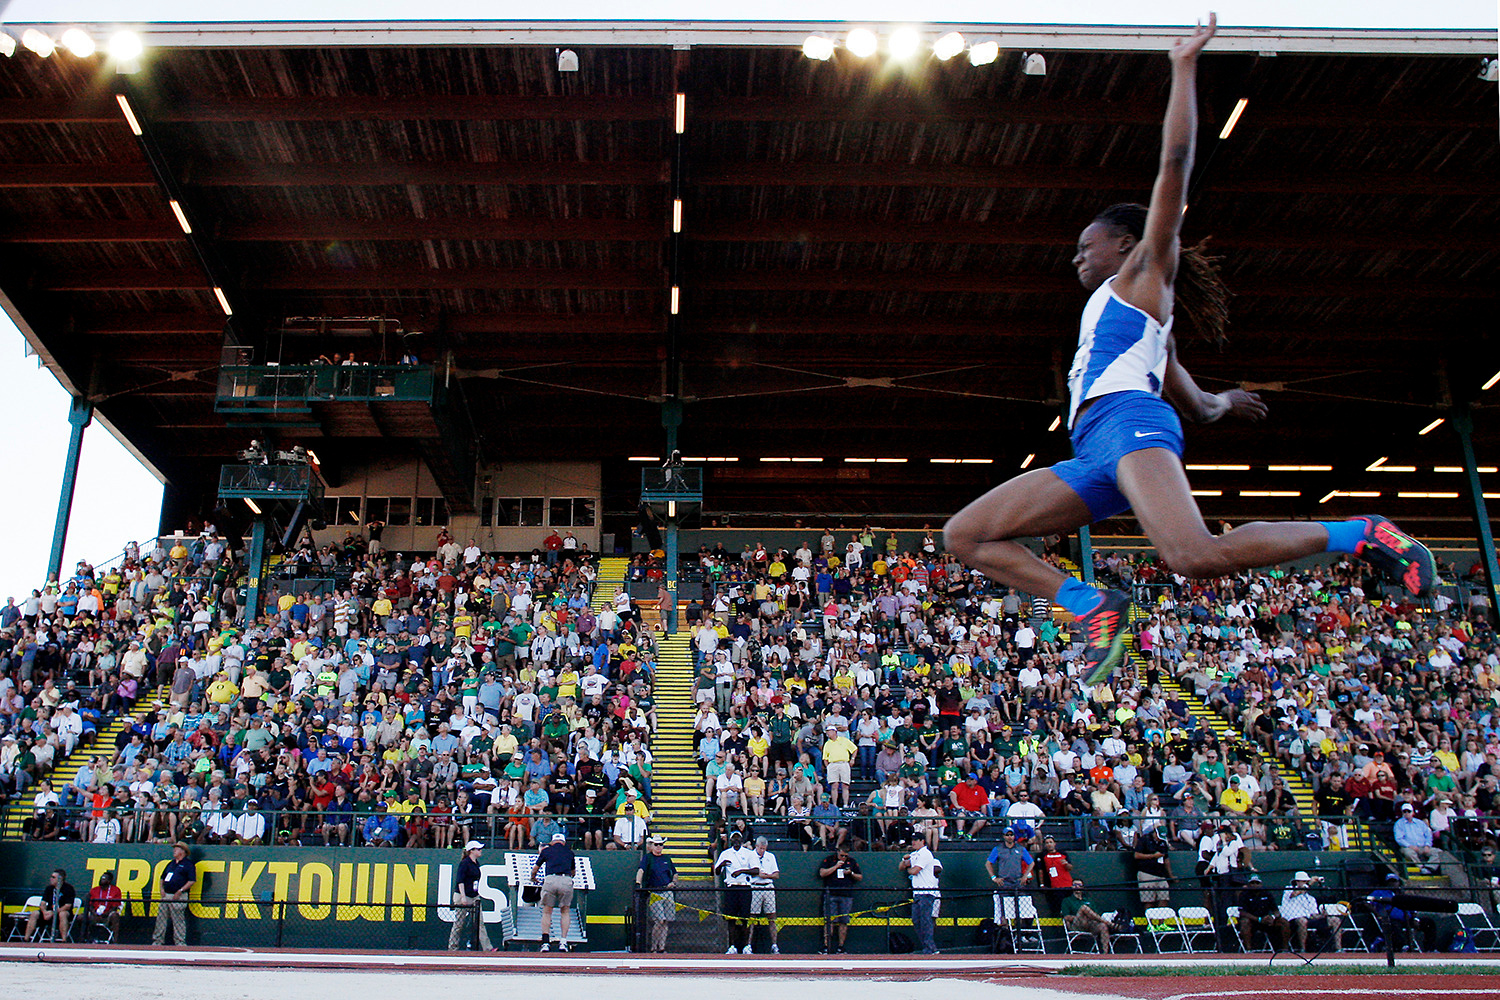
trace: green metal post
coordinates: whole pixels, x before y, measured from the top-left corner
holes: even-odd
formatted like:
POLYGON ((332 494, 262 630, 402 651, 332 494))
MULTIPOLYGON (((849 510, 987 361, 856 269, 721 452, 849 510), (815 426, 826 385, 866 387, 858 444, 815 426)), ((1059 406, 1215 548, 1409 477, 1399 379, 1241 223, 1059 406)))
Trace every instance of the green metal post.
POLYGON ((267 522, 264 517, 256 516, 252 524, 251 540, 249 547, 249 565, 245 606, 244 623, 247 627, 259 616, 261 597, 261 586, 264 564, 267 530, 267 522))
MULTIPOLYGON (((666 585, 669 606, 663 610, 668 634, 675 634, 677 629, 678 559, 678 520, 675 510, 669 504, 665 527, 666 573, 666 585)), ((668 460, 678 449, 678 432, 683 416, 683 406, 680 400, 673 398, 662 401, 662 423, 666 433, 666 445, 668 460)))
POLYGON ((68 419, 71 426, 70 438, 65 460, 60 496, 48 566, 48 579, 60 579, 61 566, 77 479, 84 430, 91 421, 92 405, 81 397, 74 397, 71 401, 68 419))
POLYGON ((1090 529, 1088 526, 1081 526, 1078 531, 1080 558, 1080 566, 1082 573, 1082 581, 1090 585, 1094 585, 1095 581, 1090 529))
POLYGON ((1487 593, 1492 621, 1500 621, 1500 567, 1498 567, 1493 534, 1478 470, 1478 465, 1472 441, 1472 413, 1468 403, 1455 403, 1451 409, 1452 423, 1460 442, 1467 487, 1475 521, 1480 558, 1485 571, 1487 593))

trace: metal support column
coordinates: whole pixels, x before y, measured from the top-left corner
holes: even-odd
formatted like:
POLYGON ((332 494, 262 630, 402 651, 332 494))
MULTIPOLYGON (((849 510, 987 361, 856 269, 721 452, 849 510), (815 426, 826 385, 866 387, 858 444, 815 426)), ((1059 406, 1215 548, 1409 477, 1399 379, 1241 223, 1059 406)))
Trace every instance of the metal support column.
POLYGON ((59 579, 80 461, 84 430, 91 421, 93 405, 81 397, 74 397, 71 402, 68 418, 71 428, 48 567, 48 580, 59 579))
POLYGON ((1082 526, 1078 530, 1080 561, 1083 582, 1092 586, 1095 582, 1090 529, 1088 526, 1082 526))
POLYGON ((267 521, 264 517, 258 516, 253 519, 248 555, 248 571, 246 595, 243 623, 248 627, 259 616, 261 599, 261 587, 267 536, 267 521))
POLYGON ((1478 470, 1478 465, 1472 441, 1472 413, 1468 403, 1455 403, 1450 410, 1452 424, 1460 442, 1466 483, 1473 512, 1480 558, 1486 577, 1485 583, 1491 621, 1500 623, 1500 592, 1496 589, 1500 582, 1500 567, 1498 567, 1493 534, 1478 470))
MULTIPOLYGON (((678 605, 679 551, 678 518, 674 502, 668 503, 664 537, 666 557, 666 586, 668 597, 668 607, 661 609, 668 633, 674 635, 677 629, 678 605)), ((669 458, 678 450, 678 430, 682 422, 683 406, 679 399, 673 398, 662 401, 662 422, 666 435, 667 454, 669 458)))

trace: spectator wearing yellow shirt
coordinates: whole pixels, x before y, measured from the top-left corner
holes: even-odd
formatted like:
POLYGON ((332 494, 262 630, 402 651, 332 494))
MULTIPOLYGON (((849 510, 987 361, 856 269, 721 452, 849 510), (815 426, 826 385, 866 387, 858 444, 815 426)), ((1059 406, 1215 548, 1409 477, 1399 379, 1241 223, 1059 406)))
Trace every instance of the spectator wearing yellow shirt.
POLYGON ((382 622, 392 614, 393 606, 389 598, 382 592, 372 604, 371 610, 378 622, 382 622))
POLYGON ((1232 775, 1229 779, 1229 784, 1219 798, 1219 806, 1241 815, 1248 813, 1251 805, 1251 796, 1241 788, 1239 775, 1232 775))
POLYGON ((225 672, 220 671, 207 688, 206 696, 209 701, 217 705, 228 705, 240 696, 239 688, 229 680, 225 672))
POLYGON ((839 729, 829 729, 829 736, 822 749, 826 775, 832 800, 835 805, 849 806, 852 777, 851 761, 857 753, 857 746, 839 729))

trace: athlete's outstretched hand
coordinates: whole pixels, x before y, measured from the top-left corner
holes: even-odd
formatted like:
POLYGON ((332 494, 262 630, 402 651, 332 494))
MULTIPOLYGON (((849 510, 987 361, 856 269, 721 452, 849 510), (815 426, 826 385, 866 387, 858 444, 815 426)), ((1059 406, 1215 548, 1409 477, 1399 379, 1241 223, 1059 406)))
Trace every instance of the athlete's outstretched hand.
POLYGON ((1226 406, 1222 415, 1235 417, 1255 422, 1259 422, 1265 419, 1268 413, 1268 406, 1257 393, 1236 388, 1217 394, 1226 406))
POLYGON ((1169 57, 1175 62, 1190 62, 1195 61, 1199 53, 1216 33, 1216 13, 1209 12, 1207 25, 1199 22, 1193 34, 1174 42, 1169 57))

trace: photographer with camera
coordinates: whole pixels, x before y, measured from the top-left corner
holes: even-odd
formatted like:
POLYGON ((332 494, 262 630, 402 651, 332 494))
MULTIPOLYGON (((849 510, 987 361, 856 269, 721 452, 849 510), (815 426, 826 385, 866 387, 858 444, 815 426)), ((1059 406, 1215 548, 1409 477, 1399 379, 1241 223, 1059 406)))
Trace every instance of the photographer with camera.
POLYGON ((1323 878, 1312 879, 1305 871, 1298 871, 1294 875, 1290 886, 1284 891, 1280 907, 1280 914, 1296 937, 1297 951, 1305 953, 1308 928, 1331 931, 1334 951, 1342 951, 1341 917, 1326 914, 1314 893, 1314 885, 1323 884, 1323 878))

